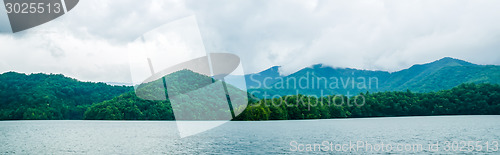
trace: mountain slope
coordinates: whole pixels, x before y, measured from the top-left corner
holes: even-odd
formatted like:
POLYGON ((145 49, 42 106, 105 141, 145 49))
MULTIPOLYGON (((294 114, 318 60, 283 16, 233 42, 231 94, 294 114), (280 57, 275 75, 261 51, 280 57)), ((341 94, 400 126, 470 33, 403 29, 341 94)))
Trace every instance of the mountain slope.
POLYGON ((444 67, 434 73, 421 78, 421 79, 408 82, 398 88, 393 90, 401 90, 410 89, 419 92, 426 92, 452 88, 463 83, 489 83, 496 84, 500 83, 500 66, 492 66, 494 65, 482 66, 477 65, 473 66, 452 66, 444 67))
POLYGON ((111 99, 126 92, 132 91, 132 87, 116 86, 111 86, 103 83, 83 82, 57 74, 32 74, 28 75, 14 72, 0 73, 0 120, 11 119, 83 119, 83 113, 91 104, 100 102, 111 99))
MULTIPOLYGON (((384 87, 384 90, 403 90, 410 89, 417 91, 415 87, 409 87, 411 86, 415 86, 416 83, 418 83, 427 77, 433 74, 439 74, 439 72, 442 68, 454 66, 479 66, 462 60, 446 57, 439 60, 430 63, 413 65, 412 67, 396 72, 392 73, 390 77, 386 81, 386 83, 383 83, 384 87)), ((440 88, 445 89, 453 87, 459 84, 451 86, 447 86, 446 88, 440 88)))

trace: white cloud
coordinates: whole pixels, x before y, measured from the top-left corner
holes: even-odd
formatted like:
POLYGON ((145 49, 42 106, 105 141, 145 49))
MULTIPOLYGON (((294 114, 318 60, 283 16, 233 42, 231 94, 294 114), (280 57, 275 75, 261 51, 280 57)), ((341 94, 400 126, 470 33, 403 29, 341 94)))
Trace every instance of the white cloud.
POLYGON ((226 50, 239 52, 245 62, 247 71, 252 72, 258 71, 266 68, 270 65, 283 65, 284 74, 293 72, 303 67, 318 63, 339 67, 350 67, 366 69, 395 71, 406 68, 413 64, 429 62, 446 56, 450 56, 485 64, 500 64, 500 58, 497 52, 500 32, 500 22, 494 19, 500 19, 500 9, 497 1, 438 1, 291 1, 251 1, 254 3, 243 3, 239 1, 230 1, 205 2, 222 7, 206 7, 205 3, 194 2, 194 6, 189 5, 198 15, 203 17, 201 22, 215 37, 209 41, 211 45, 217 45, 226 50))
POLYGON ((246 73, 261 71, 273 65, 282 65, 285 75, 312 64, 323 63, 331 66, 394 71, 404 69, 415 63, 426 63, 447 56, 458 58, 481 64, 500 64, 500 20, 500 1, 491 0, 479 1, 468 0, 464 1, 449 0, 441 1, 422 0, 418 1, 355 1, 261 0, 163 1, 156 0, 138 1, 85 0, 80 2, 72 11, 56 20, 19 34, 12 35, 0 34, 0 71, 42 72, 61 73, 84 80, 130 82, 126 44, 142 34, 160 25, 190 14, 196 14, 206 49, 210 52, 231 52, 241 56, 246 73))
POLYGON ((28 34, 20 38, 16 38, 5 36, 0 37, 0 40, 8 46, 2 46, 0 56, 4 65, 1 71, 17 71, 29 73, 37 72, 54 73, 61 73, 71 77, 86 81, 130 81, 130 75, 128 71, 128 64, 123 60, 128 58, 122 52, 124 48, 112 45, 108 42, 104 40, 96 38, 82 40, 72 36, 58 33, 44 32, 39 32, 34 34, 28 34))

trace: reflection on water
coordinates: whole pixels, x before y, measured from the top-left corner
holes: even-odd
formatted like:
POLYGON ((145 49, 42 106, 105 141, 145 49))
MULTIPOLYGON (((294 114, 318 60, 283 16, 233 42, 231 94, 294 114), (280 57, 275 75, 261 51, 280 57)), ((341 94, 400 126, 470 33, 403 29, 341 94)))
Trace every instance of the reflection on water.
MULTIPOLYGON (((343 144, 351 142, 363 141, 372 144, 421 144, 425 146, 432 143, 448 141, 500 141, 500 116, 438 116, 434 117, 406 117, 322 120, 288 121, 234 122, 228 123, 203 133, 185 138, 179 138, 175 122, 144 121, 0 121, 0 154, 50 154, 54 153, 99 154, 116 153, 120 154, 203 153, 287 153, 340 153, 338 152, 323 152, 317 148, 315 152, 295 152, 299 143, 304 145, 298 149, 304 149, 305 144, 321 144, 325 141, 335 144, 343 144)), ((408 153, 429 153, 428 149, 417 152, 405 152, 408 153)), ((500 153, 500 151, 493 152, 490 145, 489 153, 500 153)), ((442 148, 436 153, 446 153, 442 148)), ((392 153, 401 153, 394 150, 392 153)), ((386 153, 378 151, 373 153, 386 153)), ((481 152, 485 153, 484 147, 481 152)))

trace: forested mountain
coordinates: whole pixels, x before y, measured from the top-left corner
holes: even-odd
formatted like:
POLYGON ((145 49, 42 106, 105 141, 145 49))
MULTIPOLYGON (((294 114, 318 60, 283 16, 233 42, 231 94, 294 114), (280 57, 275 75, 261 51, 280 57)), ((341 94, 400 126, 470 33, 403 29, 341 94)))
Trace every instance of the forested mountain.
POLYGON ((462 60, 446 57, 445 58, 426 64, 418 64, 406 69, 392 73, 384 71, 378 71, 362 70, 347 68, 335 68, 319 64, 308 67, 286 76, 279 75, 279 67, 273 67, 263 72, 246 75, 247 83, 247 87, 252 94, 260 98, 266 98, 297 94, 301 94, 323 96, 334 94, 354 95, 359 93, 368 91, 372 92, 389 91, 404 91, 408 89, 417 92, 428 92, 449 89, 464 83, 487 83, 496 84, 500 83, 500 66, 490 65, 477 65, 462 60))
POLYGON ((500 66, 482 66, 473 64, 462 60, 445 57, 445 58, 426 64, 417 64, 407 69, 392 73, 391 75, 382 85, 382 90, 404 90, 408 89, 420 92, 441 90, 445 89, 449 89, 465 82, 475 82, 474 79, 485 78, 498 78, 496 79, 491 79, 480 82, 499 83, 498 74, 497 70, 500 69, 500 66), (471 81, 460 79, 462 78, 455 78, 458 76, 462 77, 464 72, 459 72, 459 70, 467 72, 466 74, 473 74, 479 71, 483 71, 485 74, 474 76, 470 76, 471 81), (434 80, 431 78, 440 78, 433 81, 439 81, 439 83, 430 83, 429 80, 434 80))
POLYGON ((28 75, 14 72, 0 73, 0 120, 11 119, 82 119, 84 113, 90 105, 111 99, 121 94, 132 91, 132 87, 112 86, 102 83, 82 82, 75 79, 69 78, 59 74, 32 74, 28 75))
POLYGON ((239 89, 229 84, 226 85, 228 96, 223 86, 223 82, 201 74, 188 70, 181 70, 152 81, 137 86, 136 93, 127 93, 108 101, 92 105, 85 113, 85 119, 128 120, 170 120, 174 119, 173 113, 175 112, 172 107, 178 111, 176 120, 227 120, 231 119, 231 111, 229 107, 233 107, 233 112, 237 115, 244 111, 248 103, 246 92, 239 89), (231 102, 227 102, 228 98, 231 102))
POLYGON ((253 105, 260 102, 268 102, 279 99, 283 99, 295 104, 297 107, 267 106, 250 106, 245 108, 244 97, 246 93, 231 85, 227 85, 228 91, 237 94, 235 98, 231 98, 232 103, 222 102, 214 102, 220 104, 209 106, 199 104, 226 99, 224 90, 213 87, 203 87, 214 82, 221 82, 210 77, 198 74, 188 70, 184 70, 167 75, 164 80, 160 79, 138 86, 138 91, 133 93, 133 87, 121 86, 111 86, 104 83, 83 82, 57 74, 26 74, 11 72, 0 74, 0 120, 19 119, 93 119, 174 120, 172 106, 169 99, 176 98, 185 107, 193 106, 200 107, 196 113, 207 113, 207 115, 189 115, 183 119, 218 119, 204 117, 213 113, 231 113, 227 106, 232 104, 234 114, 244 112, 236 118, 240 120, 295 119, 351 117, 392 116, 425 115, 456 114, 499 114, 499 100, 500 66, 488 65, 477 65, 453 58, 445 58, 428 64, 416 65, 404 70, 392 73, 381 71, 369 71, 365 70, 334 68, 318 64, 287 76, 279 75, 279 67, 273 67, 259 74, 246 75, 250 95, 248 104, 253 105), (298 104, 302 100, 326 100, 340 94, 351 96, 361 94, 366 98, 367 105, 359 108, 347 107, 326 107, 318 106, 313 108, 298 104), (260 100, 264 92, 268 94, 267 99, 260 100), (195 91, 201 88, 209 91, 195 91), (165 84, 169 91, 164 88, 165 84))

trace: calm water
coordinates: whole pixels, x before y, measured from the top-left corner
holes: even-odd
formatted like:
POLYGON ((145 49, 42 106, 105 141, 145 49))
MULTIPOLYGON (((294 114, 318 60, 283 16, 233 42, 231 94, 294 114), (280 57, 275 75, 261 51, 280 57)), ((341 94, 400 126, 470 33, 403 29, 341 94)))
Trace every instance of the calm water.
POLYGON ((256 154, 275 153, 374 153, 386 154, 385 150, 375 150, 381 143, 393 145, 393 150, 389 153, 461 153, 457 150, 450 152, 444 150, 444 141, 481 141, 482 150, 477 152, 499 154, 500 151, 494 151, 494 141, 500 141, 500 116, 440 116, 436 117, 407 117, 322 120, 290 121, 236 122, 230 122, 201 134, 181 139, 177 134, 175 122, 141 121, 0 121, 0 154, 97 154, 141 154, 206 153, 210 154, 225 153, 252 153, 256 154), (341 150, 343 145, 348 149, 349 142, 355 143, 359 141, 375 146, 371 149, 361 146, 361 142, 357 151, 349 150, 341 150), (408 144, 421 144, 423 149, 415 151, 405 151, 403 147, 408 144), (305 152, 308 144, 317 144, 317 148, 311 152, 305 152), (318 146, 323 143, 330 143, 334 144, 325 146, 334 150, 321 150, 318 146), (437 151, 428 150, 428 144, 434 144, 439 142, 437 151), (487 145, 483 142, 489 142, 489 150, 485 150, 487 145), (402 150, 396 150, 399 143, 402 150))

